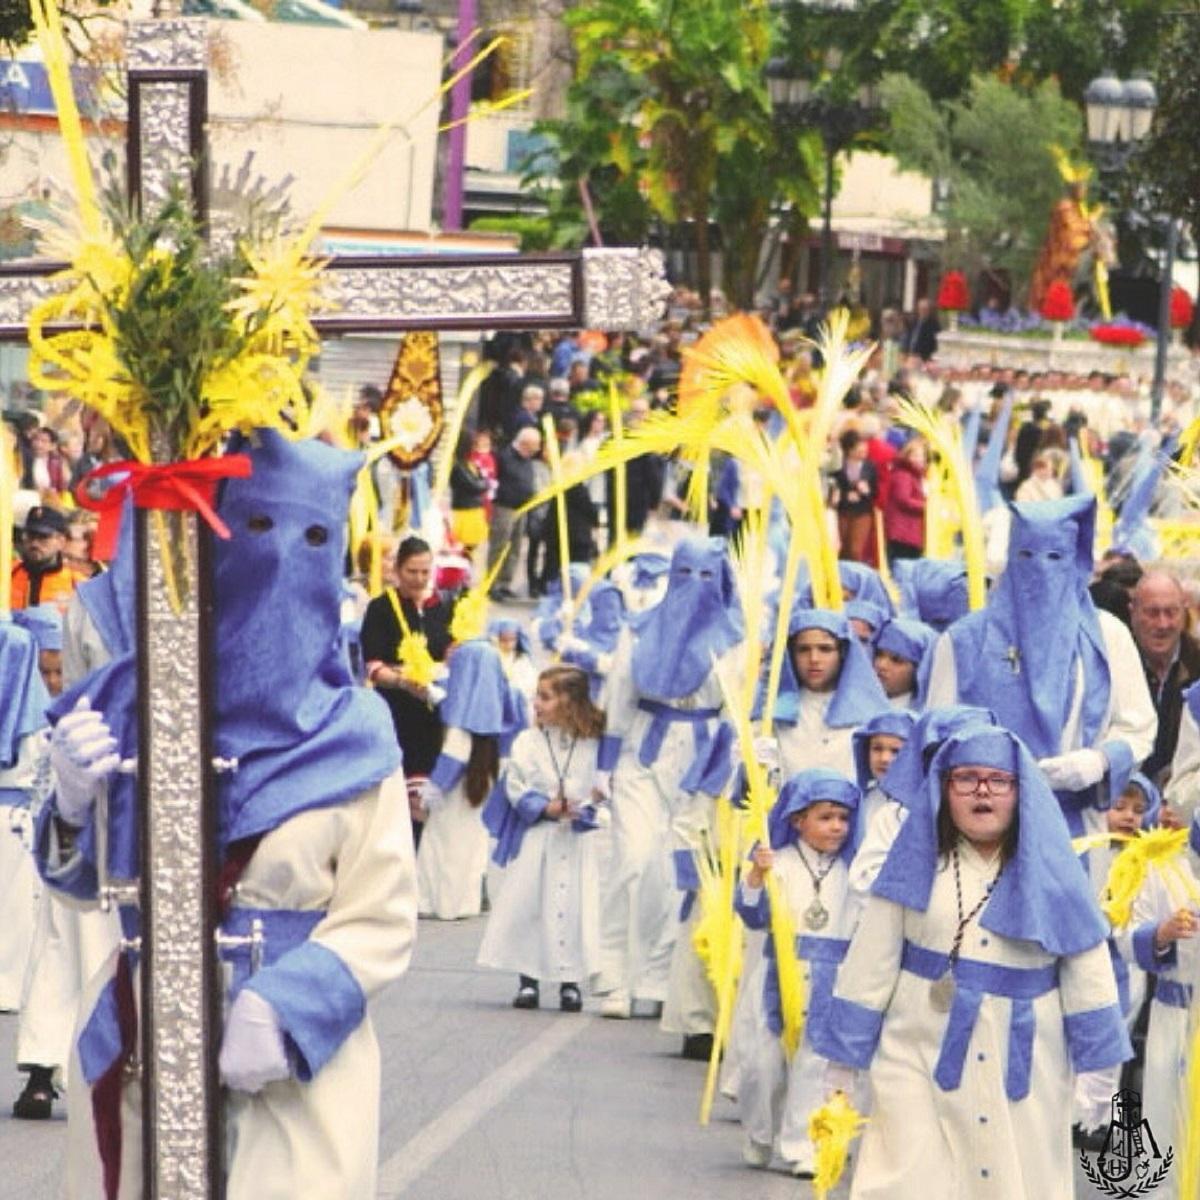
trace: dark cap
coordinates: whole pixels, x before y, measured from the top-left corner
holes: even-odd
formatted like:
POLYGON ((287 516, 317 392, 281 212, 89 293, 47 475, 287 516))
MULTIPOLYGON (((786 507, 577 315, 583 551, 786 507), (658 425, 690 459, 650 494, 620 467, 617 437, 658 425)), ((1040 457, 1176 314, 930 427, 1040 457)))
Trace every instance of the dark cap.
POLYGON ((24 527, 25 533, 40 536, 52 534, 67 534, 67 524, 65 516, 59 510, 44 506, 35 506, 28 511, 24 527))

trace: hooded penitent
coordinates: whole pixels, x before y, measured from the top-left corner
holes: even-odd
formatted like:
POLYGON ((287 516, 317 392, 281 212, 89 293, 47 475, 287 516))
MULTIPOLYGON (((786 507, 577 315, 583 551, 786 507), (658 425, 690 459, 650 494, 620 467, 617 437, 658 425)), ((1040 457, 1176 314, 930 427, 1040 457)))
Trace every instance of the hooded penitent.
MULTIPOLYGON (((864 648, 852 633, 844 613, 821 609, 801 609, 794 612, 789 629, 789 641, 803 631, 813 629, 822 630, 838 641, 842 651, 841 667, 831 701, 825 715, 825 724, 835 728, 859 726, 890 705, 864 648)), ((796 674, 790 651, 785 654, 776 710, 776 720, 784 725, 798 722, 802 686, 796 674)))
POLYGON ((1081 722, 1082 745, 1094 745, 1108 710, 1111 682, 1099 620, 1087 589, 1092 567, 1095 506, 1093 497, 1075 497, 1050 502, 1014 505, 1007 567, 990 595, 986 608, 959 621, 949 631, 953 643, 959 698, 966 703, 987 704, 1003 725, 1017 733, 1036 759, 1059 754, 1074 695, 1078 663, 1083 667, 1081 722))
POLYGON ((34 637, 39 651, 62 651, 62 615, 56 606, 49 604, 42 604, 13 612, 13 621, 28 631, 34 637))
MULTIPOLYGON (((865 564, 841 559, 837 564, 840 581, 845 599, 867 601, 877 606, 886 615, 894 614, 895 607, 879 572, 865 564)), ((813 598, 811 584, 808 579, 806 568, 802 565, 802 574, 797 586, 797 607, 807 607, 812 605, 813 598)))
POLYGON ((906 743, 912 734, 915 722, 913 714, 906 710, 890 709, 873 717, 852 734, 852 744, 858 784, 861 789, 867 789, 874 780, 869 767, 870 739, 876 736, 889 736, 897 738, 906 743))
POLYGON ((1005 729, 973 726, 951 735, 937 751, 927 768, 919 794, 909 799, 909 819, 904 823, 872 889, 875 894, 917 911, 926 911, 939 865, 937 821, 942 802, 943 778, 955 765, 981 766, 1012 772, 1017 777, 1016 850, 1002 871, 979 918, 982 927, 1004 937, 1034 942, 1051 955, 1077 954, 1103 942, 1108 932, 1093 895, 1088 877, 1072 847, 1066 821, 1033 758, 1017 736, 1005 729))
POLYGON ((697 691, 713 669, 713 661, 742 640, 743 626, 732 570, 725 544, 721 539, 692 537, 683 539, 676 547, 672 558, 667 591, 660 603, 646 613, 639 623, 637 646, 633 658, 633 676, 639 693, 663 700, 680 699, 697 691))
POLYGON ((38 668, 38 643, 31 632, 10 620, 0 620, 0 682, 3 686, 4 703, 0 708, 0 769, 9 769, 16 764, 23 739, 46 725, 45 713, 50 700, 38 668))
POLYGON ((929 626, 910 618, 896 617, 886 622, 877 632, 873 642, 875 651, 886 651, 914 664, 916 671, 914 677, 914 697, 917 708, 924 705, 926 691, 929 653, 934 643, 935 633, 929 626))
POLYGON ((799 772, 788 779, 782 787, 769 815, 768 826, 771 848, 777 850, 798 842, 799 836, 790 819, 818 802, 827 801, 841 805, 849 811, 851 824, 840 854, 847 862, 852 855, 855 842, 854 821, 861 798, 860 788, 836 771, 825 768, 813 768, 799 772))
MULTIPOLYGON (((345 550, 345 518, 362 457, 315 441, 289 442, 273 430, 256 433, 254 444, 237 447, 253 460, 252 476, 226 482, 217 508, 233 536, 214 545, 214 753, 237 762, 237 769, 218 776, 218 833, 222 850, 234 841, 268 832, 301 811, 338 804, 383 781, 401 762, 387 709, 376 694, 355 685, 340 645, 340 587, 345 550)), ((112 727, 122 757, 137 757, 134 655, 126 653, 63 694, 51 709, 52 720, 68 712, 84 694, 112 727)), ((136 806, 132 776, 119 774, 109 781, 110 867, 119 878, 137 877, 136 806)), ((106 624, 116 631, 132 628, 122 586, 105 595, 106 624)), ((79 841, 85 856, 95 851, 89 827, 79 841)), ((132 539, 124 538, 115 571, 132 539)))
POLYGON ((920 795, 930 761, 944 742, 956 732, 977 725, 996 726, 996 717, 989 710, 969 705, 957 705, 927 711, 916 718, 910 734, 880 783, 881 790, 905 808, 910 807, 920 795))
POLYGON ((486 639, 476 639, 457 646, 450 656, 445 698, 441 704, 440 715, 446 727, 462 729, 472 734, 483 736, 495 736, 509 740, 525 725, 525 710, 522 696, 508 682, 498 650, 486 639))
POLYGON ((965 566, 961 561, 949 560, 915 559, 898 561, 895 566, 896 581, 901 590, 901 611, 907 617, 920 620, 939 633, 969 612, 968 578, 965 566))

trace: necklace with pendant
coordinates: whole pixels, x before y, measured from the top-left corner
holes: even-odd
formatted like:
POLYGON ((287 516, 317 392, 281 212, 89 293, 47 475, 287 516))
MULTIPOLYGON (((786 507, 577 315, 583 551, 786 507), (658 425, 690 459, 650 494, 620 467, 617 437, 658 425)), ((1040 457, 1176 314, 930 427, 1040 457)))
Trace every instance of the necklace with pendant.
POLYGON ((821 930, 829 923, 829 913, 820 898, 821 885, 837 860, 837 855, 832 856, 826 866, 818 874, 808 862, 801 845, 797 841, 796 848, 801 860, 812 881, 814 895, 810 904, 804 911, 803 916, 806 927, 813 932, 821 930))
POLYGON ((1002 861, 996 874, 986 886, 984 894, 970 911, 964 915, 958 850, 956 846, 951 852, 954 877, 958 923, 949 954, 945 971, 930 984, 929 997, 931 1008, 940 1013, 948 1013, 952 1006, 956 989, 954 969, 960 955, 961 947, 967 927, 981 912, 1002 872, 1004 865, 1002 861))

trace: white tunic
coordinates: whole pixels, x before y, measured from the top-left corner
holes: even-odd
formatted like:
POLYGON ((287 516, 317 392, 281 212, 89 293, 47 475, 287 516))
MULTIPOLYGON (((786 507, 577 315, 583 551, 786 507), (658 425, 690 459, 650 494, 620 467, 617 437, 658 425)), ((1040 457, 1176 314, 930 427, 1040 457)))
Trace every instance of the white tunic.
MULTIPOLYGON (((339 956, 369 999, 406 970, 415 938, 416 908, 411 831, 404 778, 399 771, 382 784, 345 804, 300 813, 263 838, 237 886, 235 903, 251 908, 325 911, 310 937, 339 956)), ((376 1193, 380 1083, 379 1049, 368 1014, 324 1066, 307 1084, 294 1079, 270 1084, 256 1095, 226 1091, 229 1168, 228 1200, 292 1200, 300 1195, 330 1200, 362 1200, 376 1193)), ((98 1200, 102 1193, 91 1115, 91 1097, 75 1060, 69 1105, 68 1200, 98 1200)), ((136 1083, 126 1086, 122 1106, 122 1177, 118 1200, 141 1200, 140 1099, 136 1083)))
POLYGON ((1171 766, 1169 781, 1164 792, 1164 799, 1177 812, 1181 822, 1185 824, 1189 823, 1200 801, 1200 730, 1186 702, 1182 708, 1179 735, 1171 766))
MULTIPOLYGON (((1142 1116, 1149 1122, 1161 1154, 1173 1144, 1177 1158, 1182 1153, 1180 1083, 1188 1067, 1189 1037, 1189 1009, 1163 1003, 1157 995, 1152 1002, 1146 1040, 1142 1116)), ((1152 869, 1134 903, 1130 932, 1145 926, 1156 926, 1182 907, 1195 909, 1183 881, 1167 882, 1159 871, 1152 869)), ((1200 942, 1195 938, 1177 940, 1174 955, 1156 962, 1156 976, 1163 981, 1200 987, 1200 942)), ((1162 1200, 1171 1200, 1178 1195, 1177 1170, 1172 1170, 1154 1195, 1162 1200)), ((1187 884, 1195 892, 1200 886, 1186 855, 1176 861, 1187 884)))
POLYGON ((853 735, 856 727, 832 727, 826 724, 826 714, 834 696, 835 692, 819 693, 803 688, 799 692, 798 721, 793 725, 779 725, 776 730, 784 781, 800 771, 819 767, 836 770, 852 781, 857 777, 853 754, 853 735))
MULTIPOLYGON (((478 958, 480 964, 550 982, 570 982, 586 985, 599 969, 599 882, 596 864, 600 830, 575 831, 570 820, 543 819, 526 829, 519 854, 506 867, 504 888, 494 900, 478 958)), ((529 729, 519 734, 506 767, 506 790, 511 805, 530 792, 552 800, 561 791, 575 808, 590 802, 596 767, 597 739, 574 739, 560 730, 529 729)))
POLYGON ((19 747, 17 761, 12 767, 0 772, 0 788, 17 790, 26 796, 26 804, 0 804, 0 911, 4 917, 3 934, 0 938, 0 1010, 15 1011, 19 1009, 30 955, 41 886, 31 853, 31 822, 28 802, 31 798, 41 735, 36 732, 23 738, 19 747))
MULTIPOLYGON (((811 1171, 814 1152, 808 1133, 809 1117, 824 1101, 825 1060, 814 1049, 807 1032, 789 1064, 780 1039, 768 1026, 762 998, 768 963, 762 952, 747 975, 747 993, 753 1004, 753 1034, 740 1045, 739 1106, 741 1119, 748 1135, 760 1145, 776 1145, 782 1159, 811 1171)), ((820 885, 820 899, 829 914, 829 924, 818 933, 808 930, 803 915, 814 900, 814 884, 794 844, 776 852, 775 872, 797 935, 827 938, 849 937, 846 866, 805 846, 804 855, 818 874, 829 868, 820 885)), ((742 886, 742 900, 750 905, 757 902, 762 890, 742 886)), ((808 963, 801 959, 807 994, 811 998, 811 972, 808 963)))
MULTIPOLYGON (((482 820, 482 803, 474 807, 466 796, 465 779, 461 779, 431 807, 425 821, 417 854, 417 871, 420 915, 447 920, 479 915, 482 907, 482 888, 488 865, 488 835, 482 820)), ((464 762, 469 760, 472 735, 460 729, 448 728, 445 732, 442 753, 464 762)))
MULTIPOLYGON (((953 874, 948 868, 937 872, 928 909, 924 914, 872 895, 838 977, 836 995, 884 1014, 881 1035, 869 1070, 875 1107, 865 1130, 851 1192, 852 1200, 961 1200, 965 1197, 992 1196, 1002 1200, 1043 1200, 1073 1195, 1070 1125, 1073 1079, 1064 1030, 1064 1015, 1116 1005, 1117 995, 1107 948, 1103 943, 1079 955, 1059 958, 1059 986, 1032 1001, 1035 1023, 1030 1090, 1025 1100, 1009 1101, 1004 1090, 1012 1000, 985 993, 966 1051, 961 1082, 955 1090, 943 1091, 933 1077, 949 1018, 930 1007, 930 981, 900 968, 905 939, 942 954, 949 950, 958 921, 953 874)), ((967 928, 961 951, 963 958, 1025 969, 1049 966, 1057 960, 1034 943, 1008 939, 985 930, 975 920, 967 928)), ((963 902, 969 912, 996 871, 964 843, 960 849, 963 902)))

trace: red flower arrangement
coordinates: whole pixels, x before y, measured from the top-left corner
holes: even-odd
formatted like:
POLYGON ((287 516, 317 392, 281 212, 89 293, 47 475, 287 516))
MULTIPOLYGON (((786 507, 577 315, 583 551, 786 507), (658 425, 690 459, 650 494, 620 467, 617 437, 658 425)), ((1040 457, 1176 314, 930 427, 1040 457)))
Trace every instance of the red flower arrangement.
POLYGON ((968 310, 970 306, 969 289, 964 275, 961 271, 953 270, 946 273, 941 280, 937 297, 937 307, 942 310, 952 312, 963 312, 968 310))
POLYGON ((1186 329, 1191 325, 1194 313, 1194 305, 1189 293, 1182 287, 1177 286, 1172 288, 1170 297, 1169 321, 1171 329, 1186 329))
POLYGON ((1049 285, 1040 309, 1040 314, 1045 321, 1062 322, 1071 320, 1075 315, 1075 304, 1070 286, 1062 280, 1056 280, 1049 285))
POLYGON ((1110 325, 1095 325, 1090 328, 1089 332, 1091 339, 1106 345, 1129 347, 1138 347, 1146 341, 1146 337, 1140 329, 1127 325, 1108 324, 1110 325))

